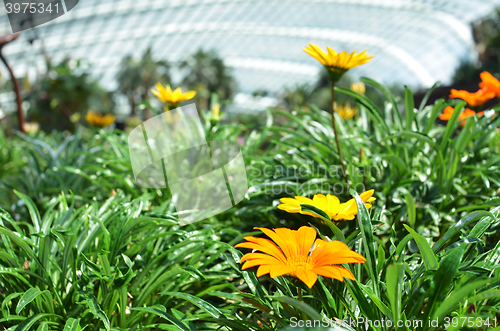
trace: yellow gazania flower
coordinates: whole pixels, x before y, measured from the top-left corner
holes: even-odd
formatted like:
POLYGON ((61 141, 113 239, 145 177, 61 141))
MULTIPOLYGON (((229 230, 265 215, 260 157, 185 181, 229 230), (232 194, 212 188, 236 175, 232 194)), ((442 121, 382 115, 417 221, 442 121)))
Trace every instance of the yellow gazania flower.
POLYGON ((355 92, 360 93, 358 94, 364 95, 366 91, 366 87, 364 83, 362 82, 355 82, 350 84, 350 89, 355 92))
POLYGON ((218 121, 220 120, 220 106, 218 102, 216 102, 214 106, 212 111, 211 120, 218 121))
POLYGON ((330 81, 334 83, 338 81, 344 73, 350 69, 368 62, 374 57, 366 55, 366 50, 355 55, 355 51, 349 54, 345 51, 341 53, 334 52, 334 50, 327 46, 328 55, 318 45, 310 43, 308 47, 304 47, 303 50, 322 64, 327 70, 329 74, 330 81))
POLYGON ((33 134, 39 131, 40 127, 40 124, 37 122, 27 122, 25 123, 24 124, 24 128, 27 134, 33 134))
POLYGON ((334 107, 342 119, 346 120, 351 118, 356 114, 356 110, 350 103, 346 103, 343 105, 338 105, 335 101, 334 103, 334 107))
POLYGON ((171 124, 176 123, 180 121, 180 116, 178 112, 174 112, 176 113, 173 115, 172 114, 166 106, 165 109, 165 120, 167 124, 171 124))
POLYGON ((313 227, 303 226, 298 231, 285 228, 279 228, 272 230, 264 228, 258 228, 272 240, 255 237, 245 237, 246 242, 238 244, 234 247, 246 248, 259 251, 245 254, 239 262, 244 263, 242 270, 257 266, 257 277, 270 273, 271 278, 283 275, 289 275, 299 279, 310 288, 315 284, 318 275, 343 281, 344 278, 355 280, 353 275, 349 270, 339 265, 347 263, 362 263, 367 260, 358 253, 351 251, 347 245, 339 241, 326 241, 316 238, 316 231, 313 227))
POLYGON ((167 85, 166 88, 159 82, 155 85, 155 89, 151 89, 151 92, 161 101, 168 104, 170 108, 176 107, 180 103, 184 101, 192 99, 196 95, 196 91, 188 91, 183 93, 181 88, 179 87, 172 91, 170 85, 167 85))
MULTIPOLYGON (((344 203, 340 203, 338 197, 328 194, 326 196, 322 194, 316 194, 312 200, 308 198, 300 196, 295 196, 295 198, 282 198, 279 200, 283 203, 277 206, 280 209, 292 213, 298 213, 315 217, 319 217, 311 212, 302 211, 301 205, 302 203, 314 206, 324 211, 329 216, 332 221, 352 220, 357 214, 357 205, 355 199, 351 199, 344 203)), ((375 201, 376 197, 372 197, 374 189, 364 192, 359 195, 368 210, 371 208, 371 202, 375 201)))
POLYGON ((91 125, 96 128, 102 128, 110 125, 115 121, 116 117, 112 115, 108 114, 105 115, 93 113, 90 109, 85 118, 87 122, 91 125))

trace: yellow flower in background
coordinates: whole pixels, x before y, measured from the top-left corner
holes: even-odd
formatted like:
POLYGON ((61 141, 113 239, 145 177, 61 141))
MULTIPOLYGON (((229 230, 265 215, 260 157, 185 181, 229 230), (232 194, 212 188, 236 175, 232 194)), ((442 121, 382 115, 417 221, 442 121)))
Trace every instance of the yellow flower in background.
POLYGON ((24 128, 27 134, 33 134, 39 131, 40 127, 40 124, 37 122, 27 122, 24 124, 24 128))
POLYGON ((218 102, 216 102, 214 106, 212 111, 211 120, 218 121, 220 120, 220 106, 218 102))
POLYGON ((87 122, 91 125, 96 128, 100 128, 105 127, 110 125, 115 121, 116 117, 109 114, 104 115, 100 114, 93 113, 90 109, 85 118, 87 122))
POLYGON ((350 84, 350 89, 355 92, 359 94, 364 95, 366 91, 366 87, 364 83, 362 82, 355 82, 350 84))
MULTIPOLYGON (((355 199, 351 199, 344 203, 340 203, 340 200, 336 196, 328 194, 326 196, 322 194, 317 194, 311 199, 300 196, 295 196, 295 198, 282 198, 279 200, 283 203, 277 206, 280 209, 290 213, 298 213, 320 218, 312 212, 302 211, 301 203, 314 206, 324 211, 329 216, 332 221, 352 220, 357 214, 357 205, 355 199)), ((371 195, 375 194, 373 189, 364 192, 359 195, 368 210, 371 208, 371 203, 377 199, 371 195)))
POLYGON ((155 86, 155 88, 150 91, 161 101, 168 104, 170 108, 174 108, 178 106, 178 104, 184 101, 192 99, 196 95, 196 91, 188 91, 183 93, 181 87, 177 87, 173 92, 169 84, 165 88, 159 81, 155 86))
POLYGON ((356 113, 356 109, 349 103, 348 102, 343 105, 338 105, 335 101, 334 103, 334 107, 341 118, 342 118, 345 120, 352 118, 356 113))
POLYGON ((366 54, 366 50, 360 53, 356 54, 355 51, 349 54, 345 51, 341 53, 338 53, 331 48, 327 46, 328 53, 325 53, 318 45, 310 43, 308 47, 304 47, 303 50, 318 61, 327 69, 329 76, 331 82, 337 82, 346 71, 370 61, 373 56, 369 56, 366 54))
POLYGON ((175 112, 174 116, 169 110, 168 107, 165 107, 165 119, 166 123, 171 124, 176 123, 180 120, 180 116, 178 112, 175 112))
POLYGON ((245 248, 260 251, 245 254, 239 262, 244 264, 242 270, 257 266, 257 277, 267 274, 272 278, 284 275, 289 275, 299 279, 310 288, 314 285, 319 275, 343 281, 344 278, 354 280, 354 275, 340 264, 349 263, 363 263, 367 260, 359 254, 349 249, 347 245, 339 241, 326 241, 316 238, 317 234, 315 228, 304 226, 297 230, 293 230, 285 228, 279 228, 272 230, 264 228, 255 228, 260 230, 271 239, 252 237, 245 237, 246 242, 238 244, 234 247, 245 248))

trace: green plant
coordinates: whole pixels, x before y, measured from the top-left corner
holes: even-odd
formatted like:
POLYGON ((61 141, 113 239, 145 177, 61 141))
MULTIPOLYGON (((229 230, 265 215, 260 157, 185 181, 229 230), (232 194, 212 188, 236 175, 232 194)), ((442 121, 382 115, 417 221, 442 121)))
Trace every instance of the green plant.
POLYGON ((126 96, 129 102, 131 109, 131 116, 136 116, 137 106, 140 102, 148 100, 149 90, 153 87, 156 82, 170 83, 170 64, 164 60, 156 60, 153 58, 152 49, 149 47, 138 61, 131 56, 127 56, 122 59, 117 77, 119 86, 117 91, 126 96))
MULTIPOLYGON (((383 109, 375 105, 370 98, 337 86, 336 91, 358 101, 359 115, 347 121, 337 117, 339 134, 348 165, 349 188, 342 179, 329 114, 314 105, 291 112, 267 110, 264 126, 257 128, 210 119, 211 114, 203 114, 207 141, 244 139, 243 150, 251 187, 245 199, 233 208, 201 222, 179 226, 173 202, 166 190, 139 188, 133 181, 126 136, 119 131, 81 129, 72 134, 40 132, 33 136, 0 137, 0 299, 0 328, 7 330, 95 330, 106 329, 135 331, 143 329, 188 330, 277 330, 302 325, 314 328, 339 321, 355 321, 355 325, 342 325, 344 330, 378 331, 487 330, 476 323, 488 321, 491 329, 500 319, 500 248, 499 165, 498 148, 500 141, 496 108, 487 111, 483 117, 470 117, 463 127, 456 121, 465 104, 440 100, 432 105, 415 105, 409 88, 400 102, 387 88, 371 80, 363 79, 387 98, 383 109), (243 253, 233 247, 246 237, 260 235, 253 227, 286 227, 295 229, 305 225, 314 226, 321 240, 341 240, 368 260, 350 267, 355 279, 342 282, 320 277, 311 289, 304 289, 297 280, 283 276, 257 278, 253 269, 241 270, 240 261, 243 253), (336 224, 318 207, 307 205, 300 206, 318 217, 289 213, 277 209, 278 198, 315 195, 323 192, 338 195, 343 202, 352 197, 358 202, 356 219, 336 224), (369 213, 357 193, 373 188, 375 200, 369 213), (447 104, 455 106, 452 118, 443 126, 436 120, 447 104), (276 124, 278 118, 289 119, 282 125, 276 124)), ((212 104, 219 100, 213 94, 212 104)))
POLYGON ((232 98, 236 91, 236 81, 231 75, 230 71, 226 66, 221 58, 217 55, 215 51, 205 51, 201 49, 180 62, 179 67, 184 75, 182 84, 189 88, 197 91, 198 107, 202 110, 207 109, 209 104, 212 93, 217 93, 221 99, 228 100, 232 98))
MULTIPOLYGON (((197 316, 213 323, 221 311, 202 299, 214 291, 237 291, 231 280, 238 275, 232 269, 229 262, 221 260, 219 256, 233 247, 220 239, 231 241, 239 237, 239 232, 213 220, 180 229, 175 217, 170 216, 173 209, 172 201, 165 201, 162 205, 153 207, 148 194, 133 200, 120 193, 101 203, 93 201, 76 208, 75 197, 62 194, 45 204, 46 214, 40 214, 36 206, 30 198, 22 193, 15 192, 26 203, 30 216, 15 222, 6 211, 0 209, 1 261, 0 277, 2 305, 0 322, 3 327, 24 330, 34 326, 44 329, 59 330, 79 327, 93 330, 117 328, 131 330, 139 328, 159 328, 171 325, 191 325, 184 314, 188 312, 198 312, 197 316), (165 305, 173 310, 165 312, 165 305)), ((231 315, 229 311, 223 310, 224 314, 231 315)))
POLYGON ((329 234, 367 257, 365 265, 350 266, 356 280, 346 280, 342 282, 321 277, 313 288, 301 296, 299 288, 282 276, 274 278, 260 277, 266 280, 258 282, 253 279, 245 279, 251 283, 251 296, 243 296, 255 306, 249 309, 241 306, 237 301, 235 308, 244 310, 249 317, 257 312, 263 328, 272 330, 274 326, 342 326, 348 330, 450 330, 478 330, 487 322, 493 327, 498 321, 497 311, 500 304, 500 280, 497 268, 499 261, 500 243, 490 247, 481 239, 485 234, 497 232, 500 226, 499 207, 489 211, 476 211, 468 214, 447 230, 439 240, 430 242, 406 224, 404 240, 399 240, 393 227, 393 236, 385 244, 374 236, 374 227, 380 223, 381 213, 370 216, 363 202, 355 192, 350 191, 356 199, 359 213, 357 218, 358 228, 344 236, 335 226, 324 212, 311 206, 304 206, 307 210, 316 214, 328 224, 331 230, 319 235, 323 238, 329 234), (465 229, 474 223, 471 232, 465 229))
POLYGON ((67 58, 56 65, 48 65, 48 73, 35 82, 28 93, 26 97, 30 104, 28 111, 28 116, 29 120, 41 123, 41 129, 47 132, 54 130, 67 130, 74 131, 76 123, 82 120, 88 109, 92 109, 99 112, 110 112, 113 108, 113 100, 110 94, 101 88, 96 80, 91 77, 86 67, 89 65, 79 60, 74 60, 67 58))
MULTIPOLYGON (((359 117, 354 120, 343 120, 338 116, 339 137, 346 153, 350 186, 360 192, 374 188, 378 193, 379 205, 391 212, 382 219, 386 225, 379 229, 387 239, 390 234, 390 226, 395 225, 401 240, 404 230, 403 223, 411 225, 427 237, 439 237, 447 226, 457 221, 466 211, 497 206, 499 200, 497 191, 500 159, 496 157, 500 136, 497 130, 500 119, 491 110, 488 116, 470 119, 462 130, 456 120, 463 107, 464 103, 455 103, 454 117, 443 126, 437 123, 437 118, 448 103, 440 99, 433 105, 425 105, 425 101, 415 109, 411 90, 406 89, 403 105, 405 117, 401 113, 401 103, 383 86, 372 80, 364 78, 364 82, 377 88, 388 98, 384 109, 379 109, 367 97, 346 89, 336 87, 336 91, 354 98, 360 109, 359 117)), ((335 151, 333 131, 330 127, 331 118, 327 113, 310 104, 311 112, 299 109, 291 113, 276 110, 273 114, 287 117, 291 121, 285 126, 267 126, 262 129, 263 141, 270 141, 271 145, 261 157, 254 157, 249 175, 253 188, 249 194, 255 200, 269 206, 274 199, 295 195, 308 196, 318 193, 333 193, 347 199, 347 187, 342 182, 338 156, 335 151)), ((300 221, 296 216, 285 216, 289 220, 300 221)))

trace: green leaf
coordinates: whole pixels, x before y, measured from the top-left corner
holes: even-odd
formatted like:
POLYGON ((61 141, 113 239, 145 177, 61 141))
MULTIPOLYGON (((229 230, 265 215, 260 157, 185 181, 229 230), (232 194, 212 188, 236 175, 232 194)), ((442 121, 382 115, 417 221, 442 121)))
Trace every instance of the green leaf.
POLYGON ((434 84, 431 88, 430 87, 427 91, 422 100, 418 110, 419 113, 423 110, 433 90, 440 86, 440 82, 439 81, 435 83, 434 84))
POLYGON ((488 256, 485 262, 486 262, 486 265, 495 265, 499 263, 500 261, 500 240, 495 246, 488 254, 488 256))
POLYGON ((468 301, 470 304, 475 303, 478 301, 488 300, 494 298, 499 298, 500 296, 500 290, 494 289, 486 291, 485 291, 478 294, 468 299, 468 301))
POLYGON ((436 270, 439 265, 435 255, 426 239, 411 228, 405 224, 402 224, 412 236, 416 243, 421 253, 422 258, 424 262, 426 270, 436 270))
POLYGON ((333 223, 328 215, 324 211, 319 208, 312 205, 310 205, 302 203, 301 206, 302 211, 310 212, 316 215, 327 224, 337 238, 339 240, 345 243, 345 237, 340 229, 333 223))
POLYGON ((405 106, 405 128, 408 132, 412 129, 412 125, 414 118, 415 114, 414 109, 415 108, 413 95, 412 91, 405 86, 404 96, 405 106))
POLYGON ((86 300, 86 304, 87 306, 95 317, 101 319, 104 324, 105 328, 109 331, 110 329, 110 324, 109 320, 107 316, 100 306, 98 302, 96 297, 91 293, 86 291, 81 293, 82 295, 86 300))
POLYGON ((81 258, 82 256, 83 261, 96 276, 100 279, 102 279, 101 269, 97 264, 93 262, 84 255, 86 254, 81 253, 81 258))
POLYGON ((406 203, 408 215, 409 224, 411 228, 415 229, 416 215, 416 208, 415 201, 411 193, 407 192, 404 195, 406 203))
POLYGON ((405 236, 398 244, 395 251, 395 255, 400 256, 403 250, 411 239, 412 239, 412 235, 410 234, 409 234, 405 236))
POLYGON ((30 303, 37 297, 41 295, 42 293, 43 292, 36 288, 29 288, 23 295, 19 301, 17 306, 16 309, 16 314, 18 314, 30 303))
POLYGON ((387 269, 386 276, 386 280, 387 292, 391 307, 393 322, 396 323, 400 320, 402 304, 402 298, 404 286, 403 281, 404 274, 405 268, 405 264, 400 263, 390 265, 387 269))
POLYGON ((49 330, 48 323, 42 322, 37 329, 37 331, 47 331, 49 330))
POLYGON ((389 89, 385 86, 371 79, 365 77, 361 77, 360 80, 366 84, 372 85, 380 91, 381 91, 391 104, 394 112, 395 114, 394 119, 395 117, 395 122, 400 130, 403 130, 402 121, 401 115, 398 108, 398 105, 394 96, 389 89))
POLYGON ((186 266, 184 269, 184 271, 188 272, 194 278, 198 280, 202 280, 201 279, 205 280, 206 278, 204 274, 198 269, 193 266, 186 266))
POLYGON ((428 119, 425 129, 422 133, 426 135, 427 135, 434 126, 436 122, 437 119, 442 112, 445 103, 444 99, 440 99, 438 100, 437 100, 432 109, 432 111, 428 119))
MULTIPOLYGON (((368 301, 364 291, 360 287, 360 282, 347 279, 344 279, 347 288, 352 296, 354 301, 361 311, 368 319, 373 320, 377 319, 379 315, 378 315, 376 310, 374 310, 372 305, 368 301)), ((343 297, 339 292, 338 297, 343 297)), ((354 319, 356 317, 352 316, 350 317, 354 319)), ((341 298, 342 301, 346 299, 341 298)))
POLYGON ((178 292, 160 292, 160 294, 172 296, 183 299, 189 302, 202 309, 211 315, 216 318, 223 318, 225 317, 222 312, 215 307, 213 305, 202 299, 194 296, 190 294, 178 292))
POLYGON ((385 252, 384 247, 383 245, 379 245, 378 247, 378 251, 377 270, 377 274, 379 274, 382 270, 386 260, 385 257, 385 252))
POLYGON ((440 320, 446 316, 456 308, 457 304, 461 301, 467 300, 467 296, 471 291, 476 290, 489 283, 492 279, 482 279, 474 282, 465 284, 461 287, 453 292, 436 310, 433 316, 433 320, 437 318, 440 320))
POLYGON ((357 206, 357 213, 358 225, 361 230, 362 238, 362 243, 364 247, 364 250, 367 254, 366 258, 367 260, 367 266, 374 289, 375 295, 379 296, 378 283, 379 283, 378 278, 376 262, 375 243, 373 235, 374 232, 369 214, 364 202, 359 196, 355 190, 350 189, 350 193, 354 198, 356 202, 357 206))
POLYGON ((465 216, 457 223, 445 232, 442 238, 440 239, 433 245, 432 250, 436 253, 453 237, 460 232, 460 230, 468 224, 481 218, 487 216, 494 217, 491 212, 483 211, 475 211, 465 216))
POLYGON ((478 221, 470 232, 467 236, 467 238, 481 238, 492 224, 496 221, 496 219, 490 216, 486 216, 484 217, 483 217, 478 221))
POLYGON ((414 138, 416 139, 424 142, 431 146, 436 152, 437 154, 437 159, 440 168, 443 168, 444 164, 444 160, 442 152, 433 139, 426 135, 418 132, 408 131, 403 131, 385 137, 383 140, 389 140, 400 137, 407 137, 414 138))
POLYGON ((34 324, 39 320, 43 318, 53 318, 53 317, 61 319, 63 318, 59 315, 42 313, 33 316, 27 319, 22 322, 14 329, 12 330, 17 331, 26 331, 30 330, 33 325, 34 324))
POLYGON ((370 99, 363 95, 357 93, 349 89, 341 88, 335 85, 335 91, 348 95, 352 97, 362 104, 370 113, 373 117, 384 129, 387 134, 390 130, 386 122, 382 117, 380 112, 377 107, 370 99))
POLYGON ((14 299, 24 294, 25 293, 17 292, 15 293, 10 294, 6 297, 5 297, 2 303, 1 307, 1 311, 4 317, 8 317, 10 315, 8 307, 9 302, 14 299))
MULTIPOLYGON (((320 276, 320 278, 318 278, 318 281, 321 286, 321 290, 323 291, 324 299, 322 300, 323 304, 324 304, 328 310, 329 307, 329 312, 331 312, 331 314, 335 313, 337 306, 334 297, 333 297, 331 292, 325 285, 323 281, 320 276), (325 305, 326 301, 327 305, 325 305)), ((320 292, 320 290, 316 287, 316 291, 320 292)))
POLYGON ((441 142, 439 148, 445 155, 446 150, 445 149, 448 143, 448 140, 451 136, 456 127, 459 125, 458 121, 457 121, 460 114, 464 109, 466 102, 463 101, 454 107, 454 111, 451 117, 446 126, 445 132, 444 133, 441 139, 441 142))
POLYGON ((434 311, 440 306, 448 292, 450 287, 457 272, 464 252, 464 246, 460 246, 450 251, 441 261, 438 268, 432 279, 433 286, 429 297, 423 321, 428 320, 429 317, 434 315, 434 311))
POLYGON ((37 208, 32 199, 28 196, 22 193, 15 190, 14 191, 14 192, 18 197, 24 201, 27 207, 34 225, 34 232, 36 233, 40 232, 42 223, 40 214, 37 208))
MULTIPOLYGON (((179 329, 183 331, 192 331, 183 323, 173 316, 157 308, 151 307, 139 307, 135 308, 130 308, 130 310, 134 311, 139 311, 147 313, 154 314, 167 320, 174 324, 179 329)), ((164 306, 163 309, 165 309, 164 306)))
POLYGON ((379 297, 374 294, 372 289, 369 287, 359 282, 357 282, 362 291, 368 295, 372 301, 373 304, 388 318, 392 318, 392 314, 390 309, 381 301, 379 297))
POLYGON ((80 319, 70 318, 66 321, 63 331, 80 331, 81 329, 80 325, 79 324, 80 319))
POLYGON ((308 315, 311 319, 316 320, 321 320, 322 318, 320 314, 310 306, 307 304, 303 302, 293 298, 285 296, 275 296, 270 298, 280 302, 285 303, 293 307, 294 307, 308 315))
POLYGON ((116 277, 113 281, 113 289, 117 290, 124 286, 128 285, 134 276, 133 265, 133 264, 129 257, 123 254, 121 254, 128 268, 128 269, 125 275, 116 277))

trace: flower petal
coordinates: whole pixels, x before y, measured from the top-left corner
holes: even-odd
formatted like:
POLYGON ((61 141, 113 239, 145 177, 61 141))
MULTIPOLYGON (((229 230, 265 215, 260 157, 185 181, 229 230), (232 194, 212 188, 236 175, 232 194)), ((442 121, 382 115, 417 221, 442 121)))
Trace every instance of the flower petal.
POLYGON ((296 272, 296 276, 310 288, 314 285, 317 280, 317 274, 309 270, 307 270, 303 268, 299 268, 296 272))
POLYGON ((305 257, 309 256, 310 250, 315 241, 317 234, 316 230, 314 228, 306 226, 303 226, 297 230, 296 234, 296 238, 299 250, 298 254, 305 257))

